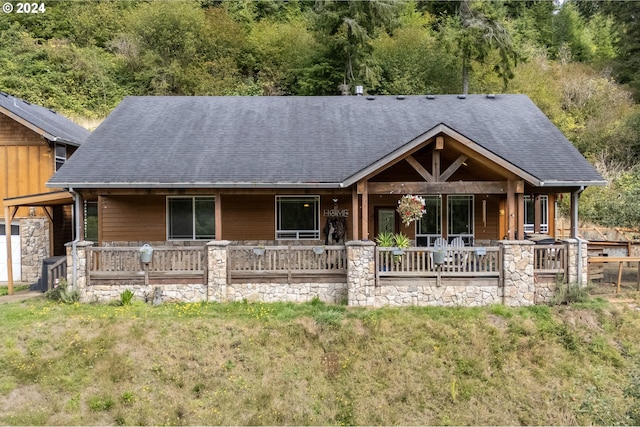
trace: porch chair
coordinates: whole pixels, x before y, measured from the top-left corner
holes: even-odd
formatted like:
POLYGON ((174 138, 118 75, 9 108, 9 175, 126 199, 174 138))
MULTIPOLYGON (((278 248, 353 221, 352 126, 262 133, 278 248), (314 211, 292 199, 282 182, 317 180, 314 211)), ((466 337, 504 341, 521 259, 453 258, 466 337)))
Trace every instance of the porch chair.
MULTIPOLYGON (((445 251, 445 257, 448 250, 448 245, 447 240, 442 237, 437 237, 433 243, 433 247, 435 251, 438 247, 439 248, 445 251)), ((430 255, 431 265, 435 267, 434 259, 434 255, 432 251, 428 254, 430 255)))
POLYGON ((463 269, 466 264, 469 253, 464 250, 460 250, 460 248, 464 248, 465 244, 464 240, 459 236, 454 238, 450 244, 451 249, 452 253, 452 260, 456 265, 459 269, 463 269))

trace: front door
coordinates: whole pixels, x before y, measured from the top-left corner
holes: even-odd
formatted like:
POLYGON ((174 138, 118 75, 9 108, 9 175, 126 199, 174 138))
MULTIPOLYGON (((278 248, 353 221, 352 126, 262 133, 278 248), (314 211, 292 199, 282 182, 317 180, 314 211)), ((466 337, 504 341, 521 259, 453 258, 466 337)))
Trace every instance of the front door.
POLYGON ((398 232, 398 219, 396 213, 395 207, 376 207, 374 211, 375 211, 375 230, 376 236, 383 232, 388 232, 394 234, 398 232))

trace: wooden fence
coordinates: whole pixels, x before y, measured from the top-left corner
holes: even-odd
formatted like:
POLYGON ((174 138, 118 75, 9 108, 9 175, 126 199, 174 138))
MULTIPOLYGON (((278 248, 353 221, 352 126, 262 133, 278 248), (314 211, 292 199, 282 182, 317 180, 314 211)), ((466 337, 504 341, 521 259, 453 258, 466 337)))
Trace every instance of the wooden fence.
POLYGON ((206 283, 205 247, 154 247, 151 262, 147 264, 141 262, 139 247, 87 247, 88 276, 88 280, 105 279, 128 279, 143 278, 147 280, 151 278, 193 279, 201 277, 202 283, 206 283))
POLYGON ((67 258, 62 256, 59 260, 52 264, 47 266, 47 290, 51 290, 59 284, 62 279, 66 280, 67 258))
POLYGON ((434 247, 413 247, 400 250, 396 248, 376 247, 376 273, 378 277, 392 276, 397 277, 435 277, 439 275, 443 277, 499 277, 501 264, 501 254, 498 247, 448 247, 442 250, 444 254, 438 254, 434 247), (437 264, 438 258, 442 260, 443 264, 437 264))
MULTIPOLYGON (((333 282, 337 280, 345 280, 347 272, 347 256, 345 246, 313 246, 284 245, 259 247, 251 246, 228 246, 227 278, 234 283, 297 281, 309 280, 333 282)), ((401 277, 500 278, 503 260, 500 248, 496 246, 486 247, 446 247, 439 255, 434 247, 413 247, 404 249, 375 247, 376 279, 387 277, 401 277)), ((150 264, 141 263, 139 247, 87 247, 88 280, 144 279, 147 284, 149 279, 200 279, 204 285, 207 279, 205 248, 198 246, 172 247, 154 247, 150 264)), ((567 274, 567 253, 565 245, 534 245, 534 272, 541 274, 567 274)))
POLYGON ((534 246, 534 272, 541 274, 556 275, 561 274, 565 277, 567 277, 567 266, 568 264, 566 246, 562 244, 556 244, 544 245, 540 244, 534 246))
POLYGON ((288 246, 266 246, 262 247, 246 246, 228 246, 228 268, 229 277, 232 282, 247 281, 267 281, 285 277, 289 283, 293 280, 309 278, 314 276, 318 279, 328 279, 329 277, 340 278, 346 277, 347 263, 346 246, 306 246, 290 245, 288 246))

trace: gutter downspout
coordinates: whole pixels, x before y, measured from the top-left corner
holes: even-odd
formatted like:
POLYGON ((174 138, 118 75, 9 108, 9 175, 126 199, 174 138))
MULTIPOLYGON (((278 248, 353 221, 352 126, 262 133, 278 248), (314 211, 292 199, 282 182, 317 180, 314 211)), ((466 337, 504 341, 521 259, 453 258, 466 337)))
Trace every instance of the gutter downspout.
POLYGON ((572 211, 573 218, 572 219, 572 223, 574 226, 571 231, 572 237, 576 239, 578 243, 577 254, 577 283, 579 288, 583 286, 582 279, 582 244, 584 240, 578 236, 578 202, 580 194, 585 190, 585 186, 581 186, 578 190, 572 193, 572 205, 576 206, 572 211))
POLYGON ((72 212, 72 220, 74 225, 75 225, 73 234, 74 240, 70 243, 72 243, 72 290, 77 290, 77 244, 80 240, 80 225, 79 221, 80 215, 80 195, 74 191, 71 186, 68 191, 72 195, 74 202, 74 208, 72 212))

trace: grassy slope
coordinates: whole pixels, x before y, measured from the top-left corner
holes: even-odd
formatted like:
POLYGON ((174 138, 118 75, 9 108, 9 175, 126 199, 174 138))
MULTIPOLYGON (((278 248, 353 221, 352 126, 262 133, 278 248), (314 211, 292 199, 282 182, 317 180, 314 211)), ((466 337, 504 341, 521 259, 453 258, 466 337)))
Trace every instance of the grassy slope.
POLYGON ((0 424, 61 425, 181 425, 273 425, 418 424, 422 425, 607 424, 640 422, 640 414, 633 412, 640 404, 640 312, 615 308, 601 301, 580 306, 509 308, 501 306, 469 309, 418 308, 359 310, 321 304, 195 304, 151 306, 62 305, 40 299, 0 306, 0 424))

